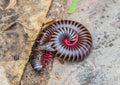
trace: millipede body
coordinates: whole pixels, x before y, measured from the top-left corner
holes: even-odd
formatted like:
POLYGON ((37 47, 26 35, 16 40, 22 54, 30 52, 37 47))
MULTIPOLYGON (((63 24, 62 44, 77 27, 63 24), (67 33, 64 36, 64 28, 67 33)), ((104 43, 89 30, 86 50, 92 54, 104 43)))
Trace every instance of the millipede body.
POLYGON ((92 45, 92 40, 90 32, 81 24, 77 22, 69 20, 59 20, 61 21, 57 21, 49 25, 49 26, 42 30, 42 32, 38 37, 37 42, 36 40, 34 47, 33 45, 32 53, 30 59, 31 64, 33 68, 37 71, 40 71, 46 64, 46 62, 50 61, 52 57, 52 55, 58 55, 56 56, 64 60, 71 61, 79 61, 84 59, 90 52, 92 45), (40 56, 41 58, 41 63, 39 60, 40 56))

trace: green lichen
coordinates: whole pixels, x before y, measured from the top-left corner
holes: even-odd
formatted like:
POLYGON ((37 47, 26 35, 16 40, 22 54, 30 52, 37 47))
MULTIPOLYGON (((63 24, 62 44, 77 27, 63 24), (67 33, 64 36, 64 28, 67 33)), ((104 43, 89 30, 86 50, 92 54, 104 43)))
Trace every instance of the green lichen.
POLYGON ((72 4, 70 8, 67 13, 71 14, 77 9, 78 1, 79 0, 73 0, 72 4))

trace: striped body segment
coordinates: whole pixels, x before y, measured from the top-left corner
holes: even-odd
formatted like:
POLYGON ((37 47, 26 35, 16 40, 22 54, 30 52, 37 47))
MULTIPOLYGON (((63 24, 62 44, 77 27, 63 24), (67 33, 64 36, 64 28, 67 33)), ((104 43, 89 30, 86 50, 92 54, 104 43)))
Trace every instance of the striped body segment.
POLYGON ((64 59, 62 60, 73 61, 79 61, 84 59, 90 52, 92 45, 92 38, 90 32, 81 24, 77 22, 69 20, 59 20, 61 21, 57 21, 49 25, 49 26, 42 30, 42 36, 40 40, 39 45, 48 45, 46 44, 51 43, 49 47, 49 44, 48 47, 45 49, 43 50, 47 51, 44 53, 47 53, 57 55, 57 57, 64 59), (50 50, 50 49, 55 49, 51 51, 50 50))

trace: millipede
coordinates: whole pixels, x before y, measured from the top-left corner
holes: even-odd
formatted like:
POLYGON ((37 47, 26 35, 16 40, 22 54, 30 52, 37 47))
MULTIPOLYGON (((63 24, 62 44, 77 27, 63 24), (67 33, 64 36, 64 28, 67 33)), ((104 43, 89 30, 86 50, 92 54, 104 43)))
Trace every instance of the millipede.
POLYGON ((47 62, 48 62, 52 59, 52 55, 55 55, 60 58, 67 61, 80 61, 82 60, 89 54, 92 47, 92 38, 90 33, 87 29, 86 27, 79 23, 75 21, 69 20, 60 20, 55 22, 54 22, 48 26, 44 28, 40 34, 39 35, 32 49, 32 52, 30 57, 30 61, 31 65, 35 71, 40 72, 45 65, 46 67, 47 62))

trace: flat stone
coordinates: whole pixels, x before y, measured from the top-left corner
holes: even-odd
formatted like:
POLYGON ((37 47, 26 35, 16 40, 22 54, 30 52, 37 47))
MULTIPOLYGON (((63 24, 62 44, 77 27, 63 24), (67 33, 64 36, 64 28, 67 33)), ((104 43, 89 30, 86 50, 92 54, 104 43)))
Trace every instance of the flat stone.
MULTIPOLYGON (((21 78, 23 74, 27 62, 28 62, 31 51, 31 49, 33 45, 34 41, 38 35, 41 29, 41 27, 46 17, 46 15, 48 11, 49 7, 51 3, 51 0, 35 0, 37 1, 31 0, 27 1, 23 0, 20 0, 13 8, 6 11, 1 10, 0 16, 1 14, 2 16, 0 21, 2 21, 0 24, 0 61, 0 73, 4 74, 3 75, 3 78, 0 78, 0 81, 5 80, 5 81, 2 82, 3 83, 2 85, 19 85, 21 81, 21 78)), ((1 85, 1 82, 0 84, 1 85)))
MULTIPOLYGON (((4 82, 7 81, 6 83, 9 82, 9 84, 8 85, 18 85, 21 78, 22 73, 23 74, 24 71, 23 68, 25 68, 25 65, 27 62, 26 60, 10 61, 9 62, 1 62, 0 65, 2 68, 0 68, 1 70, 4 69, 4 71, 2 72, 3 75, 7 75, 5 77, 6 78, 4 82), (5 71, 5 72, 4 72, 5 71)), ((3 84, 3 85, 6 85, 6 84, 3 84)))
POLYGON ((22 24, 27 28, 25 29, 24 29, 26 33, 27 33, 31 40, 35 40, 36 38, 36 34, 37 36, 41 28, 43 23, 46 18, 47 13, 51 3, 51 0, 39 0, 33 1, 35 0, 28 1, 20 0, 19 2, 19 6, 20 7, 16 8, 17 13, 18 11, 19 13, 21 16, 18 20, 20 20, 18 21, 22 23, 20 24, 22 24), (19 10, 20 10, 22 11, 19 12, 19 10))
POLYGON ((0 78, 0 84, 3 85, 9 85, 8 79, 7 79, 5 70, 3 66, 0 66, 0 75, 1 73, 0 78))
MULTIPOLYGON (((72 14, 66 14, 64 15, 64 19, 68 19, 77 21, 84 25, 90 32, 92 36, 93 40, 93 47, 91 52, 89 56, 84 61, 80 62, 70 63, 72 62, 64 62, 64 64, 62 64, 56 59, 54 60, 53 67, 48 84, 49 85, 120 85, 120 58, 119 60, 120 52, 120 20, 119 18, 120 12, 119 8, 120 2, 119 0, 79 0, 79 2, 77 10, 72 14), (110 45, 112 42, 112 46, 110 45)), ((70 7, 72 0, 68 0, 68 3, 66 11, 70 7)))

